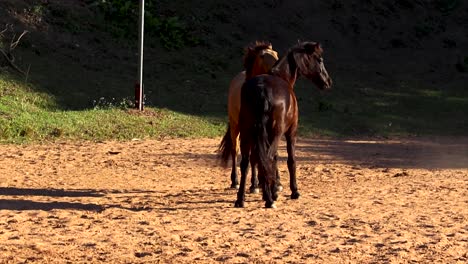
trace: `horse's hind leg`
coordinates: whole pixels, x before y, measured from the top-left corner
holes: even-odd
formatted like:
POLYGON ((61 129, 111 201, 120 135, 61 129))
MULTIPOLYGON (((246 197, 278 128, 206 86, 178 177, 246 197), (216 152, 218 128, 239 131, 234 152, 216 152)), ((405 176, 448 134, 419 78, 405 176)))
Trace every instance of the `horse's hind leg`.
POLYGON ((237 199, 235 203, 235 207, 240 207, 238 208, 244 207, 245 197, 246 174, 247 172, 249 160, 249 156, 248 154, 246 155, 242 155, 241 164, 241 177, 240 184, 237 195, 237 199))
POLYGON ((239 184, 237 176, 237 158, 236 160, 237 153, 235 149, 235 147, 232 151, 231 149, 232 164, 231 177, 231 188, 233 189, 237 189, 239 188, 239 184))
POLYGON ((298 188, 296 178, 296 167, 295 152, 295 148, 296 138, 295 133, 286 133, 285 138, 286 136, 288 158, 287 163, 290 176, 291 199, 298 199, 300 195, 298 191, 298 188))
POLYGON ((241 167, 241 177, 240 184, 237 195, 237 199, 235 203, 235 207, 244 207, 245 197, 245 191, 246 181, 247 171, 249 163, 250 153, 250 145, 245 143, 246 142, 241 142, 241 153, 242 155, 240 167, 241 167))
POLYGON ((256 164, 255 164, 252 159, 250 164, 251 166, 251 180, 250 193, 259 193, 260 189, 259 188, 259 182, 258 180, 256 164))
POLYGON ((231 139, 232 143, 231 156, 232 160, 231 181, 231 188, 235 189, 239 189, 239 185, 237 173, 237 152, 238 138, 239 132, 238 128, 236 124, 232 124, 231 126, 230 124, 231 130, 231 139))
POLYGON ((274 157, 273 162, 273 168, 276 168, 275 174, 275 178, 276 178, 274 183, 270 185, 271 192, 272 198, 273 201, 277 201, 279 188, 280 187, 282 188, 281 184, 279 181, 279 176, 277 164, 277 155, 278 157, 277 153, 274 157))
POLYGON ((275 156, 274 156, 276 171, 276 191, 277 191, 281 192, 283 189, 283 187, 280 181, 280 177, 279 170, 276 164, 277 164, 278 156, 277 152, 275 156))

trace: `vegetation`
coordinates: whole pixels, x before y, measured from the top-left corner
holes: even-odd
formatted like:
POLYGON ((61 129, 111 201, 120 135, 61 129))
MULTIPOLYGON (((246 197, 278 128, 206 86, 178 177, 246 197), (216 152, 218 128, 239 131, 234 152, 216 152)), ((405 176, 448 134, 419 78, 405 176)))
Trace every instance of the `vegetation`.
POLYGON ((136 33, 138 1, 121 0, 49 1, 0 0, 0 23, 12 25, 14 29, 4 33, 0 48, 7 51, 12 39, 17 39, 24 30, 28 31, 12 54, 16 65, 28 73, 27 78, 12 70, 4 55, 0 60, 0 142, 36 142, 46 140, 94 140, 173 137, 205 137, 220 136, 225 132, 227 88, 230 80, 241 68, 242 48, 249 42, 256 39, 270 40, 281 55, 295 40, 311 37, 315 40, 323 40, 327 67, 334 80, 334 89, 323 95, 308 81, 298 81, 296 88, 300 111, 300 135, 344 137, 353 136, 383 137, 429 135, 466 135, 468 130, 468 92, 467 87, 468 57, 464 49, 467 5, 461 0, 410 1, 406 0, 367 1, 361 0, 346 1, 336 0, 317 5, 306 1, 271 1, 255 3, 247 0, 230 2, 207 0, 202 4, 181 0, 146 1, 145 85, 146 109, 142 114, 133 110, 133 88, 136 72, 136 33), (315 32, 314 21, 320 21, 324 25, 315 32), (311 12, 315 19, 306 19, 311 12), (422 16, 411 16, 418 11, 422 16))
POLYGON ((92 109, 80 111, 64 111, 58 109, 53 97, 45 93, 35 92, 31 86, 15 80, 8 74, 0 73, 0 142, 7 143, 19 143, 50 140, 103 140, 107 139, 126 140, 135 138, 192 137, 211 137, 219 135, 224 129, 224 125, 214 119, 205 119, 164 109, 147 108, 143 113, 136 112, 118 105, 100 102, 92 109))
MULTIPOLYGON (((354 94, 347 91, 337 91, 329 95, 316 94, 309 100, 304 99, 298 103, 302 105, 301 114, 301 133, 308 135, 351 136, 375 136, 379 137, 436 135, 442 136, 453 135, 465 136, 468 129, 468 93, 446 89, 440 89, 432 87, 420 87, 419 83, 403 82, 392 89, 359 85, 354 94)), ((301 98, 311 98, 305 95, 305 89, 297 92, 301 98)))
MULTIPOLYGON (((145 2, 145 29, 146 33, 159 39, 164 47, 168 50, 180 49, 186 46, 193 46, 199 44, 199 39, 193 36, 184 22, 180 20, 178 16, 170 16, 166 17, 156 15, 156 8, 155 1, 150 0, 145 2)), ((96 0, 91 5, 97 7, 105 15, 105 19, 111 23, 112 30, 117 37, 124 38, 135 37, 134 34, 136 34, 134 29, 138 18, 138 1, 118 0, 96 0)))
POLYGON ((459 6, 460 2, 460 0, 436 0, 435 3, 435 4, 439 10, 443 12, 447 12, 451 11, 455 9, 459 6))

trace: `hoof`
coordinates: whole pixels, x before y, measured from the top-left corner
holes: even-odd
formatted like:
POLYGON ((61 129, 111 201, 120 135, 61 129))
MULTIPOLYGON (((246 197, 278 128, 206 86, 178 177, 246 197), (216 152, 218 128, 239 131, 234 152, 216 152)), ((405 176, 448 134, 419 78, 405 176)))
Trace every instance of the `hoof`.
POLYGON ((277 187, 277 191, 280 192, 284 191, 283 190, 283 186, 282 185, 278 185, 277 187))
POLYGON ((244 202, 242 201, 236 201, 234 206, 236 207, 234 208, 243 208, 244 206, 244 202))
POLYGON ((298 199, 300 196, 299 192, 296 192, 291 194, 291 199, 298 199))
POLYGON ((256 194, 260 193, 260 189, 257 187, 258 188, 252 187, 250 187, 250 193, 255 194, 256 194))
POLYGON ((232 184, 230 188, 233 189, 234 189, 238 190, 240 186, 239 184, 232 184))
POLYGON ((265 208, 272 208, 273 209, 277 208, 275 203, 274 202, 272 203, 268 203, 268 201, 265 205, 265 208))

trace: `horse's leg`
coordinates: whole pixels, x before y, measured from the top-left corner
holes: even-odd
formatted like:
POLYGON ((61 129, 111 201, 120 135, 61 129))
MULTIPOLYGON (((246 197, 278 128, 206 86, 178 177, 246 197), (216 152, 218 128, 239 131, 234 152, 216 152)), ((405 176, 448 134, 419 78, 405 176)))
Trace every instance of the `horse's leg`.
POLYGON ((237 153, 234 148, 234 150, 231 150, 232 162, 231 180, 231 188, 233 189, 237 189, 239 188, 239 184, 237 176, 237 167, 236 169, 237 163, 237 153))
POLYGON ((258 176, 261 188, 262 188, 262 197, 265 202, 265 207, 268 208, 276 208, 275 202, 277 198, 277 194, 275 198, 276 191, 275 193, 275 191, 276 187, 274 183, 266 181, 265 172, 264 170, 259 170, 259 176, 258 176))
POLYGON ((262 173, 259 169, 258 175, 259 174, 258 178, 259 180, 259 184, 262 190, 262 197, 263 201, 267 201, 268 200, 267 196, 267 192, 265 190, 266 183, 265 182, 265 178, 263 172, 262 173))
POLYGON ((259 193, 259 183, 257 173, 257 168, 253 160, 250 161, 251 169, 251 181, 250 192, 253 193, 259 193))
POLYGON ((249 160, 249 156, 248 154, 246 155, 242 155, 241 162, 241 177, 240 184, 237 195, 237 199, 234 206, 239 208, 244 207, 245 197, 246 174, 247 172, 249 160))
POLYGON ((263 189, 263 197, 265 201, 265 207, 268 208, 276 208, 275 201, 277 200, 277 196, 276 187, 275 183, 269 182, 264 181, 264 184, 262 185, 263 189))
POLYGON ((231 154, 232 160, 231 181, 231 188, 239 189, 239 184, 237 174, 237 147, 239 131, 237 124, 235 124, 231 122, 230 126, 231 128, 231 137, 232 145, 231 154))
POLYGON ((275 178, 276 178, 274 183, 270 185, 272 196, 273 201, 277 201, 278 197, 278 192, 280 185, 282 189, 282 187, 280 182, 279 181, 279 177, 277 163, 278 154, 276 153, 273 160, 273 168, 276 168, 275 174, 275 178))
MULTIPOLYGON (((271 141, 270 146, 270 150, 276 150, 273 156, 270 164, 266 164, 266 166, 271 166, 269 172, 273 173, 273 175, 265 175, 264 180, 264 184, 262 184, 263 188, 265 204, 265 207, 270 208, 276 208, 275 202, 278 197, 277 191, 278 191, 277 183, 277 179, 279 174, 278 172, 277 161, 278 157, 277 151, 281 135, 280 129, 276 128, 274 131, 274 135, 271 141)), ((262 173, 266 173, 266 171, 262 171, 262 173)))
POLYGON ((241 153, 242 155, 240 167, 241 167, 241 177, 240 184, 237 195, 237 199, 235 203, 235 207, 244 207, 246 179, 248 166, 249 164, 250 146, 244 142, 241 142, 241 153))
MULTIPOLYGON (((280 177, 279 170, 277 166, 277 165, 276 166, 276 189, 279 193, 280 192, 283 190, 283 187, 280 181, 280 177)), ((278 157, 278 153, 276 153, 275 157, 274 155, 275 163, 275 164, 277 164, 277 163, 278 157)))
POLYGON ((291 133, 286 133, 285 135, 287 143, 287 148, 288 158, 287 163, 290 176, 291 199, 298 199, 300 195, 298 191, 298 189, 296 179, 296 168, 295 153, 295 149, 296 137, 295 132, 291 133))

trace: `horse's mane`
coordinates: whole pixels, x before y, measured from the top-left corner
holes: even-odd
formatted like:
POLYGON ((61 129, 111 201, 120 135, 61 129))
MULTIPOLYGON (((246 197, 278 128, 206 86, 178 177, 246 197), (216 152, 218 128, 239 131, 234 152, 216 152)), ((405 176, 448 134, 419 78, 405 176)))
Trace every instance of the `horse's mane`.
POLYGON ((302 42, 298 41, 298 43, 290 48, 288 50, 282 57, 277 60, 270 71, 270 73, 274 72, 278 72, 280 64, 285 63, 284 60, 286 60, 288 64, 292 64, 290 63, 296 64, 293 57, 292 56, 294 52, 303 51, 306 44, 319 44, 316 42, 311 42, 313 41, 306 42, 302 42))
POLYGON ((266 49, 272 49, 272 45, 270 42, 264 41, 254 41, 256 42, 250 44, 246 47, 244 49, 244 54, 243 61, 244 69, 248 72, 251 70, 257 57, 259 52, 266 49))

